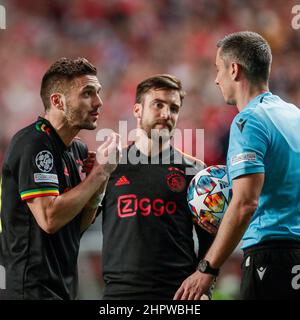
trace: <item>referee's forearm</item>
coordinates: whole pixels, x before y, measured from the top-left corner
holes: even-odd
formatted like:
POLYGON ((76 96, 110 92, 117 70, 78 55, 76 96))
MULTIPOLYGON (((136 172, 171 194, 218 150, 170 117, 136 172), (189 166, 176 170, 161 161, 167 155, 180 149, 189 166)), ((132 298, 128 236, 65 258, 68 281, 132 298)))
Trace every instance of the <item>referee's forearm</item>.
POLYGON ((236 247, 240 241, 244 233, 247 228, 254 210, 255 211, 253 207, 245 206, 235 201, 235 199, 233 198, 227 209, 226 213, 220 226, 214 242, 208 251, 205 257, 210 262, 212 266, 216 268, 220 268, 236 247))

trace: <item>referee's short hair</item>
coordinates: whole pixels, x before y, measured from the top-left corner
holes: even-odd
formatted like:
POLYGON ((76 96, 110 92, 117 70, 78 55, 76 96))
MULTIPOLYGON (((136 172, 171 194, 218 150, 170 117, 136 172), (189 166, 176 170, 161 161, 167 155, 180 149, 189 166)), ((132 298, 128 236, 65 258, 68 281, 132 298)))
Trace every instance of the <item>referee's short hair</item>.
POLYGON ((135 102, 138 103, 142 103, 143 99, 143 95, 152 89, 159 90, 175 90, 179 92, 181 102, 181 106, 185 94, 180 80, 174 76, 169 74, 159 74, 148 78, 139 83, 137 87, 136 92, 135 102))
POLYGON ((271 49, 267 41, 262 36, 257 33, 249 31, 243 31, 230 34, 218 41, 217 46, 220 50, 220 57, 224 60, 225 66, 228 66, 230 62, 234 61, 240 65, 247 79, 252 83, 267 83, 269 78, 271 62, 272 62, 272 56, 271 49))
POLYGON ((49 110, 51 105, 50 100, 50 95, 54 92, 66 93, 68 89, 68 85, 70 81, 77 77, 84 75, 96 75, 97 71, 96 67, 91 64, 87 59, 80 57, 73 59, 63 57, 61 58, 51 65, 44 75, 42 79, 40 93, 45 109, 45 111, 49 110))

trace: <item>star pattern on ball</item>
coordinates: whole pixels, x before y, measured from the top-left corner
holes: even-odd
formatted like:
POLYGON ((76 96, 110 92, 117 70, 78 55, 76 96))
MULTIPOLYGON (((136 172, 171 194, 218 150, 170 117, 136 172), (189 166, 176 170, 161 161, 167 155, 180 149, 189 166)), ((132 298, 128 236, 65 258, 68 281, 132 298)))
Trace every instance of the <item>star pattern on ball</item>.
POLYGON ((220 221, 221 221, 231 199, 232 191, 228 178, 226 165, 214 165, 200 171, 195 175, 190 184, 188 190, 187 200, 192 213, 199 221, 206 218, 210 219, 213 218, 219 226, 220 221))
POLYGON ((206 196, 207 198, 208 193, 203 193, 205 194, 199 195, 197 193, 195 189, 194 191, 194 196, 193 198, 189 203, 196 208, 200 208, 204 210, 210 211, 210 210, 204 203, 206 196))
POLYGON ((231 189, 229 184, 227 175, 225 175, 222 179, 213 177, 212 176, 210 177, 216 184, 215 188, 214 188, 210 194, 213 194, 221 192, 224 195, 225 199, 229 199, 230 197, 230 191, 231 189))

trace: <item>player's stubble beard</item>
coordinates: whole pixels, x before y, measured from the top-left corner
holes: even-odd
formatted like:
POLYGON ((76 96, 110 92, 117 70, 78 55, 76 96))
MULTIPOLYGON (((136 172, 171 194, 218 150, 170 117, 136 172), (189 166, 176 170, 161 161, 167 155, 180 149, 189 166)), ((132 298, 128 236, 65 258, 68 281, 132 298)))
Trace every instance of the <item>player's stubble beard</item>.
POLYGON ((67 100, 65 108, 65 116, 67 121, 70 126, 78 129, 79 130, 85 129, 86 130, 92 130, 96 129, 97 125, 97 122, 93 122, 88 119, 89 115, 89 111, 86 111, 86 120, 84 120, 84 113, 81 111, 87 108, 85 108, 80 106, 72 107, 67 100))
POLYGON ((161 150, 163 145, 165 145, 169 143, 173 136, 175 125, 169 121, 167 123, 168 128, 158 129, 154 127, 158 124, 162 124, 160 123, 162 122, 157 120, 150 123, 145 123, 142 116, 140 127, 146 134, 148 138, 154 145, 154 150, 155 148, 156 150, 155 145, 158 147, 157 150, 161 150))

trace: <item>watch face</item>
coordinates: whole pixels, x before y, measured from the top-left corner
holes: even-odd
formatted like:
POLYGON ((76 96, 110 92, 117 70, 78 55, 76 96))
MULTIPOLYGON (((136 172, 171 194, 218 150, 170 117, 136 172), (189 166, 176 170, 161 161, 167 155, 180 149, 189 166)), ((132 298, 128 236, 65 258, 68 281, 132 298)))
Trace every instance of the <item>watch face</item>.
POLYGON ((201 260, 199 264, 199 269, 201 272, 205 272, 207 269, 208 264, 206 260, 201 260))
POLYGON ((210 267, 209 262, 206 260, 204 259, 200 261, 198 266, 198 270, 203 273, 207 273, 215 276, 218 276, 219 272, 219 269, 217 269, 210 267))

